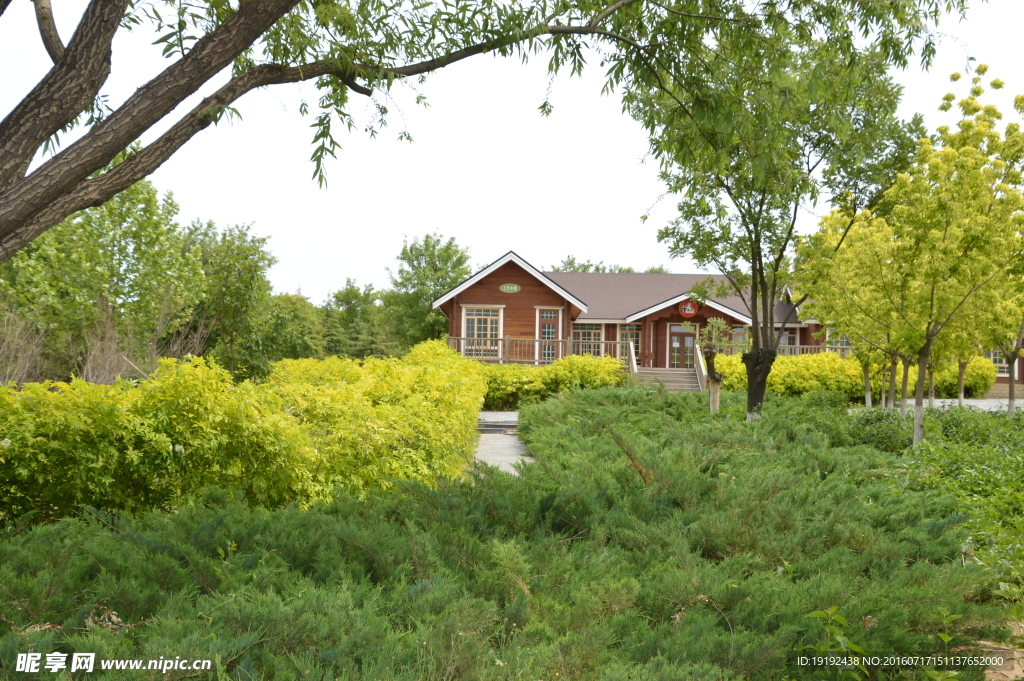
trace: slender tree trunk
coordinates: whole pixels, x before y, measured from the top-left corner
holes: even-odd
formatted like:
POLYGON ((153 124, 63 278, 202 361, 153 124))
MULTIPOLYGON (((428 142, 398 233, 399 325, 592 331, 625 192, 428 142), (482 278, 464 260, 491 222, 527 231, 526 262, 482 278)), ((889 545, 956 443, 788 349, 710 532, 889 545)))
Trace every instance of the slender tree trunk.
POLYGON ((1008 403, 1007 412, 1008 418, 1013 419, 1015 415, 1015 397, 1015 388, 1017 380, 1015 376, 1016 369, 1019 361, 1019 355, 1015 353, 1008 361, 1008 374, 1009 380, 1008 391, 1008 403))
POLYGON ((720 407, 720 390, 724 377, 721 373, 717 372, 715 362, 717 352, 711 351, 706 351, 704 355, 707 368, 707 373, 709 393, 709 407, 710 413, 717 413, 720 407))
POLYGON ((870 369, 869 364, 865 362, 862 365, 864 382, 865 398, 865 408, 872 408, 872 394, 870 376, 870 369))
POLYGON ((721 382, 715 381, 709 381, 709 395, 710 413, 718 413, 720 406, 720 392, 721 382))
POLYGON ((958 407, 964 407, 965 389, 965 373, 969 362, 962 361, 958 361, 958 407))
POLYGON ((778 353, 763 348, 758 351, 743 353, 742 360, 747 369, 748 388, 747 393, 747 421, 752 422, 758 418, 762 407, 766 390, 768 376, 778 353))
POLYGON ((889 368, 889 378, 888 397, 886 407, 891 409, 895 409, 895 388, 898 365, 898 360, 894 359, 891 366, 889 368))
POLYGON ((926 367, 930 361, 931 351, 934 339, 928 339, 919 352, 918 359, 918 365, 919 369, 916 384, 915 396, 913 441, 915 445, 923 441, 923 426, 924 404, 925 378, 925 372, 920 370, 921 367, 926 367))
MULTIPOLYGON (((900 403, 900 415, 905 417, 907 409, 908 383, 909 379, 909 370, 910 364, 907 359, 903 359, 903 368, 900 403)), ((919 371, 919 377, 924 377, 924 372, 919 371)))
POLYGON ((935 387, 934 378, 935 369, 934 365, 928 366, 928 404, 929 408, 935 408, 935 387))

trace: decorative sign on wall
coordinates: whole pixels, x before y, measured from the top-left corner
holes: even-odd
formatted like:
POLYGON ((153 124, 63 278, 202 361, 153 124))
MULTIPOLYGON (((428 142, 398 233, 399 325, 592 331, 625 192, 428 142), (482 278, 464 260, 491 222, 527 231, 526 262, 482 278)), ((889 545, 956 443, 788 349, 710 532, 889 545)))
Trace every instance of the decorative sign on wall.
POLYGON ((507 283, 499 286, 499 290, 506 293, 515 293, 521 291, 521 286, 517 284, 513 283, 507 283))
POLYGON ((698 307, 695 303, 689 300, 687 300, 680 303, 679 307, 679 311, 682 316, 687 318, 692 317, 697 313, 698 307))

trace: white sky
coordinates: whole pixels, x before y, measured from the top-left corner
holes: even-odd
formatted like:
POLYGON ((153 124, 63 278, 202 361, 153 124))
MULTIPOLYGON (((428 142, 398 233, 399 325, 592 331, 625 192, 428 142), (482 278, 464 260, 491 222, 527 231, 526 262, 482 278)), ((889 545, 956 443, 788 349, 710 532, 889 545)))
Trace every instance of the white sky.
MULTIPOLYGON (((280 261, 270 272, 276 291, 301 292, 319 304, 348 277, 383 288, 403 242, 436 231, 470 249, 473 265, 485 265, 511 249, 542 269, 568 256, 642 268, 663 263, 676 272, 696 271, 691 263, 669 260, 655 233, 673 217, 674 204, 664 193, 641 126, 622 114, 619 99, 600 95, 602 75, 596 66, 577 79, 560 76, 550 84, 554 114, 544 119, 537 110, 550 86, 543 54, 524 66, 517 60, 480 56, 443 69, 418 88, 431 104, 427 109, 414 105, 410 91, 389 104, 392 125, 374 140, 361 132, 341 133, 342 148, 328 166, 329 185, 322 190, 312 178, 310 122, 297 113, 302 96, 315 105, 316 95, 312 86, 287 86, 251 93, 237 103, 244 119, 201 132, 150 178, 161 191, 171 190, 181 206, 180 221, 212 220, 221 225, 250 223, 254 233, 270 237, 269 248, 280 261), (414 143, 396 141, 402 129, 410 131, 414 143), (651 218, 644 224, 638 218, 650 210, 651 218)), ((927 73, 914 66, 896 76, 906 87, 902 115, 923 112, 930 127, 955 120, 936 111, 942 95, 951 90, 948 74, 964 68, 970 55, 992 67, 986 79, 1002 78, 1008 86, 994 101, 1009 115, 1013 94, 1024 92, 1024 74, 1020 74, 1019 29, 1024 23, 1024 2, 1017 0, 974 1, 966 22, 948 18, 940 28, 944 35, 934 67, 927 73)), ((0 20, 0 63, 7 64, 0 94, 0 116, 6 113, 44 74, 50 65, 35 27, 30 0, 16 0, 0 20)), ((166 66, 147 32, 117 38, 112 73, 106 88, 115 107, 137 86, 166 66)), ((68 39, 85 3, 80 0, 59 0, 53 4, 63 39, 68 39)), ((372 113, 355 94, 352 111, 364 119, 372 113)), ((815 217, 808 213, 801 224, 804 232, 814 228, 815 217)), ((953 91, 962 94, 967 88, 963 79, 953 91)))

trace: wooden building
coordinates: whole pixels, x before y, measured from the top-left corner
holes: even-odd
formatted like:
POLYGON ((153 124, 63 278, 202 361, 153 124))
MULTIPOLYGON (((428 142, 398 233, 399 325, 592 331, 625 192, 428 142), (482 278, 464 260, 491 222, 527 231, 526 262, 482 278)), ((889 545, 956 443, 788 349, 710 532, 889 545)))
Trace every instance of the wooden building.
MULTIPOLYGON (((701 330, 712 316, 724 319, 732 330, 736 349, 746 346, 744 333, 751 322, 744 301, 738 296, 711 298, 699 304, 690 293, 695 285, 710 278, 721 280, 722 275, 617 273, 542 272, 511 251, 438 298, 433 304, 449 319, 449 344, 465 355, 493 362, 547 363, 569 354, 611 355, 626 358, 631 347, 638 367, 693 370, 701 330)), ((779 351, 783 355, 825 350, 824 343, 813 335, 822 329, 816 320, 803 320, 789 301, 776 306, 775 319, 784 332, 779 351)), ((846 352, 845 346, 828 348, 846 352)))

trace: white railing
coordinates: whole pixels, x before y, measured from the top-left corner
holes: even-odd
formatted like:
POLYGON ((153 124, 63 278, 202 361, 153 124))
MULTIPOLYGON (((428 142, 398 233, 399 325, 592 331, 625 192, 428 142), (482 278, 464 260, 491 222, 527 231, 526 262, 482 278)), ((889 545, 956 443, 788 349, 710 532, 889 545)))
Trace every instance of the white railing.
POLYGON ((635 347, 631 339, 628 343, 628 357, 629 359, 628 364, 631 374, 635 376, 638 374, 638 370, 635 347))
MULTIPOLYGON (((778 355, 785 355, 790 356, 808 354, 815 354, 823 352, 834 352, 840 355, 841 358, 845 358, 854 352, 854 348, 849 346, 825 345, 780 345, 778 347, 778 355)), ((748 350, 748 345, 727 345, 720 354, 730 355, 735 354, 741 354, 748 350)))
POLYGON ((700 344, 695 344, 694 348, 695 356, 694 365, 697 377, 699 390, 703 391, 707 389, 707 369, 700 344))

